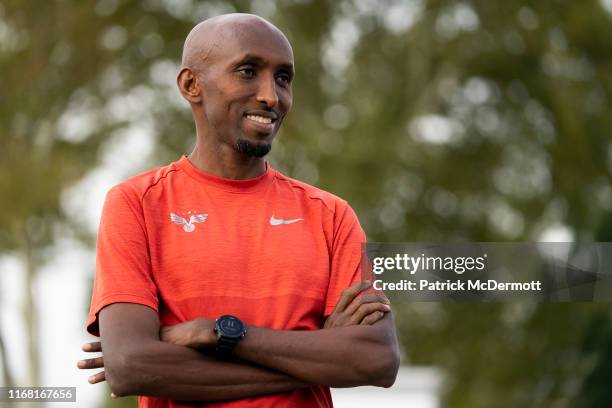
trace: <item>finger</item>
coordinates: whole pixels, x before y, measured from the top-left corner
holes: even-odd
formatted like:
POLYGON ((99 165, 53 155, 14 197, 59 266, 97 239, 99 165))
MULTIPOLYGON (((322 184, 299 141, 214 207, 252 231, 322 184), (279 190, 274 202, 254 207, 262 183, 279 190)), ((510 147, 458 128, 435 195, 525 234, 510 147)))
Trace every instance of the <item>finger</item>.
POLYGON ((374 312, 366 316, 360 323, 360 325, 372 325, 383 318, 386 314, 385 312, 377 311, 374 312))
POLYGON ((89 377, 88 380, 88 381, 90 384, 94 384, 102 382, 106 380, 105 375, 105 371, 103 371, 89 377))
POLYGON ((82 350, 88 352, 100 352, 102 351, 101 342, 93 342, 89 343, 85 343, 82 347, 82 350))
POLYGON ((363 304, 368 303, 372 303, 391 304, 387 298, 384 294, 363 294, 365 295, 356 296, 350 304, 345 310, 345 313, 349 315, 353 315, 358 308, 363 304))
POLYGON ((371 281, 363 280, 365 281, 357 282, 349 287, 343 291, 337 304, 334 309, 334 313, 344 311, 347 306, 352 302, 357 294, 371 286, 371 281))
POLYGON ((352 300, 350 304, 344 309, 344 314, 349 315, 347 316, 352 316, 355 312, 362 304, 362 296, 355 296, 352 300))
POLYGON ((360 295, 361 303, 369 303, 378 302, 387 304, 391 304, 388 298, 382 293, 370 293, 366 294, 360 295))
POLYGON ((98 358, 79 360, 77 363, 77 367, 81 369, 91 369, 100 368, 104 367, 104 362, 103 357, 98 357, 98 358))
POLYGON ((352 324, 358 324, 368 315, 376 311, 381 312, 386 312, 390 311, 390 306, 380 303, 367 303, 362 305, 351 315, 350 322, 352 324))
POLYGON ((160 340, 165 342, 169 342, 169 336, 171 333, 171 327, 169 326, 165 326, 161 328, 160 331, 159 336, 160 334, 160 340))

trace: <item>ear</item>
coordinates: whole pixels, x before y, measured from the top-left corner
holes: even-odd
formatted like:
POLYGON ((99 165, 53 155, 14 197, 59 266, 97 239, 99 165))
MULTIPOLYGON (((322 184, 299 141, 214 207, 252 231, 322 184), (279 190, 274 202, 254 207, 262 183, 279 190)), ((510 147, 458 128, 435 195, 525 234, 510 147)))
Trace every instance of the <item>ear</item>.
POLYGON ((201 84, 198 78, 190 68, 182 67, 177 77, 177 85, 181 94, 188 102, 193 103, 198 103, 202 101, 202 93, 201 84))

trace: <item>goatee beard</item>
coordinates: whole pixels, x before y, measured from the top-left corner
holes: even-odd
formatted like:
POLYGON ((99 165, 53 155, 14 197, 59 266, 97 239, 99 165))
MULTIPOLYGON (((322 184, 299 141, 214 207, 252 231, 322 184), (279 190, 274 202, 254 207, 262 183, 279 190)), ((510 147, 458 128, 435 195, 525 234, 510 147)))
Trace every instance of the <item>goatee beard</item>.
POLYGON ((248 156, 259 158, 263 157, 269 153, 271 149, 271 143, 264 143, 266 142, 258 143, 254 143, 250 141, 243 139, 239 139, 236 143, 236 150, 240 153, 244 154, 248 156))

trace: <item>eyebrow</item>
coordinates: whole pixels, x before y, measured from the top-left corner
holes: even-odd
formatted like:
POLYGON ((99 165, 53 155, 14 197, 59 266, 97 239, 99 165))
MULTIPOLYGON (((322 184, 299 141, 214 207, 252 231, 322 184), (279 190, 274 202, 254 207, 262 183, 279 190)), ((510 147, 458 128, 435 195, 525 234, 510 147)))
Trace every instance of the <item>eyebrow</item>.
MULTIPOLYGON (((265 65, 266 61, 262 58, 257 55, 253 54, 246 54, 241 58, 233 65, 238 66, 247 63, 253 63, 259 65, 265 65)), ((289 62, 285 62, 277 65, 277 68, 282 69, 289 71, 293 76, 294 70, 293 64, 289 62)))

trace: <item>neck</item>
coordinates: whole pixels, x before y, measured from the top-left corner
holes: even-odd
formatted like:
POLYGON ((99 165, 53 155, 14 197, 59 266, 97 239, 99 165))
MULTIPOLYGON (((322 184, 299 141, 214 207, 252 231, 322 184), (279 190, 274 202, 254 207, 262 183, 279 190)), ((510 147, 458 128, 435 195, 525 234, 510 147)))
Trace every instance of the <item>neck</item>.
POLYGON ((236 151, 234 147, 224 144, 216 144, 214 145, 205 139, 198 136, 195 148, 188 157, 191 163, 197 168, 203 172, 227 179, 238 180, 249 179, 257 177, 265 173, 266 167, 264 158, 260 158, 247 156, 236 151))

